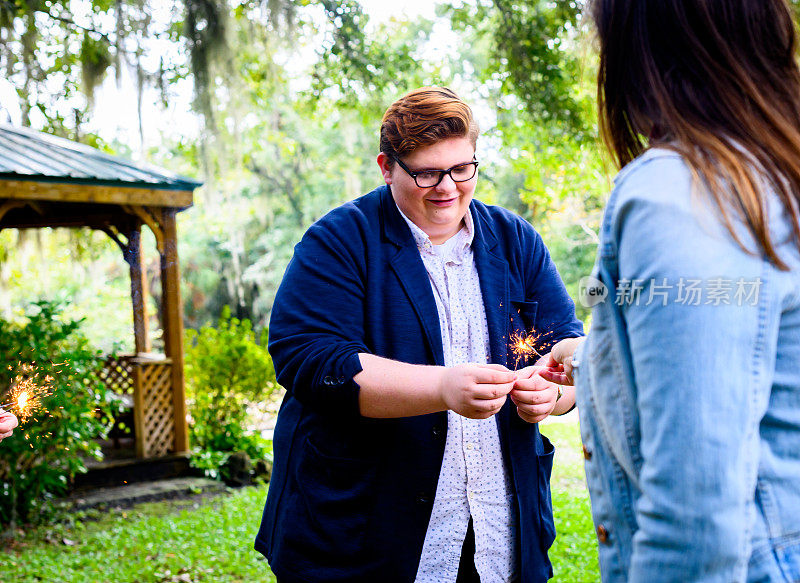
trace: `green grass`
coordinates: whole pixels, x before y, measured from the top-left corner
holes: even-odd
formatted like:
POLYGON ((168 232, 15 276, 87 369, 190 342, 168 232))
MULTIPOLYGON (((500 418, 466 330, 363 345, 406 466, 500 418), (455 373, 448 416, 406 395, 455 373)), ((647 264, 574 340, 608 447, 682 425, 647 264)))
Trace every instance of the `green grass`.
POLYGON ((266 496, 266 487, 243 489, 232 494, 191 502, 165 502, 142 504, 130 510, 109 512, 96 521, 75 522, 72 527, 61 525, 47 529, 38 529, 17 538, 10 550, 0 550, 0 580, 18 583, 38 582, 95 583, 248 582, 274 582, 266 561, 252 547, 266 496))
POLYGON ((540 427, 541 431, 554 443, 556 450, 551 486, 557 537, 549 553, 554 570, 554 577, 551 581, 569 583, 596 583, 600 581, 597 553, 597 544, 590 512, 589 496, 585 483, 580 435, 577 423, 551 423, 540 427))
MULTIPOLYGON (((267 564, 251 545, 260 520, 267 487, 241 489, 231 494, 194 501, 147 503, 125 511, 118 510, 96 515, 98 520, 85 520, 21 533, 7 550, 0 547, 0 580, 18 583, 41 582, 93 583, 252 582, 274 582, 267 564)), ((597 547, 590 515, 588 494, 585 485, 578 427, 576 423, 554 423, 543 426, 542 430, 557 447, 552 483, 557 538, 550 552, 555 574, 553 581, 568 583, 595 583, 600 580, 597 565, 597 547)))

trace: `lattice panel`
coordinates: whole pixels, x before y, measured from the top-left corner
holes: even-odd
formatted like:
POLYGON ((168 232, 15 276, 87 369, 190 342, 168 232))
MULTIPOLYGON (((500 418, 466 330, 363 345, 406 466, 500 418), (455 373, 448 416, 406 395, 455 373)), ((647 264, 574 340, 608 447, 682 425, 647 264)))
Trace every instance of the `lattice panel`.
POLYGON ((140 370, 143 394, 144 442, 145 457, 164 456, 174 449, 175 434, 173 397, 171 383, 171 364, 161 363, 138 364, 140 370))
POLYGON ((129 361, 129 357, 120 356, 107 358, 103 368, 99 372, 99 377, 112 392, 122 395, 125 394, 132 395, 134 391, 134 384, 132 366, 129 361))

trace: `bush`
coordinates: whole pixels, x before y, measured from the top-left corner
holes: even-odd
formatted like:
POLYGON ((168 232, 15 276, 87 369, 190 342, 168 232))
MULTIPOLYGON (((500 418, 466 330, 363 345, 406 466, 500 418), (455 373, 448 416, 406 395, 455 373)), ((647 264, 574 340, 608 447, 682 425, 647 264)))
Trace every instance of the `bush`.
POLYGON ((44 518, 53 498, 64 493, 73 475, 87 471, 83 460, 88 456, 101 457, 99 445, 94 439, 106 436, 110 423, 111 407, 109 393, 97 375, 101 365, 100 353, 92 348, 80 329, 82 321, 74 321, 61 317, 61 306, 47 302, 34 303, 22 323, 14 323, 0 319, 0 388, 0 402, 6 402, 11 382, 21 375, 37 383, 50 376, 51 394, 42 398, 43 409, 29 421, 23 421, 12 437, 4 440, 0 449, 0 524, 13 528, 17 522, 36 522, 44 518))
POLYGON ((231 453, 243 451, 254 460, 269 457, 272 445, 252 428, 247 409, 251 404, 268 400, 277 388, 272 360, 266 348, 267 330, 257 336, 249 320, 241 320, 231 317, 230 309, 225 307, 216 327, 206 326, 197 331, 188 330, 186 335, 185 372, 190 419, 190 427, 193 450, 192 464, 212 477, 228 477, 220 472, 231 453))

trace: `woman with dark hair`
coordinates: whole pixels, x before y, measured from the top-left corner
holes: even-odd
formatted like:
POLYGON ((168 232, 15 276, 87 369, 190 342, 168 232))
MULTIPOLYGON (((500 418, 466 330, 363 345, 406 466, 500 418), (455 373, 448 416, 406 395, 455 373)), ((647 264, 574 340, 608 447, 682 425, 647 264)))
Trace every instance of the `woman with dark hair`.
POLYGON ((536 347, 543 354, 555 341, 583 334, 572 303, 538 233, 518 215, 474 200, 478 167, 475 151, 478 129, 469 106, 447 88, 416 89, 390 106, 383 117, 377 160, 385 185, 330 212, 310 227, 297 247, 278 290, 271 315, 269 347, 279 382, 287 389, 275 427, 273 472, 262 524, 255 542, 280 582, 405 583, 545 582, 553 573, 546 553, 555 536, 549 488, 554 447, 539 433, 537 421, 572 408, 575 394, 535 376, 532 368, 511 372, 519 364, 508 339, 537 331, 546 340, 536 347))
POLYGON ((597 0, 593 9, 600 41, 599 98, 602 133, 621 169, 604 216, 593 285, 609 298, 594 306, 591 332, 572 361, 577 341, 566 341, 554 347, 550 364, 564 369, 546 376, 567 383, 574 373, 603 582, 755 582, 800 581, 800 178, 800 82, 793 15, 785 0, 597 0))

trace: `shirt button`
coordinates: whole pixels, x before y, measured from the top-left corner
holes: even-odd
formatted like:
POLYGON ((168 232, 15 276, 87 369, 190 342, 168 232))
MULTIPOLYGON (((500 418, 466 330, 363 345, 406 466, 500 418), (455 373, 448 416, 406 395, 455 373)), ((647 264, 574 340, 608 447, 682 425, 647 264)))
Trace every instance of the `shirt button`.
POLYGON ((473 444, 471 443, 467 443, 466 445, 466 449, 471 450, 473 449, 473 444))
POLYGON ((582 444, 583 456, 585 460, 591 460, 592 456, 592 452, 587 448, 585 444, 582 444))
POLYGON ((602 544, 606 544, 608 541, 609 533, 607 529, 603 525, 599 525, 596 530, 598 541, 602 544))

